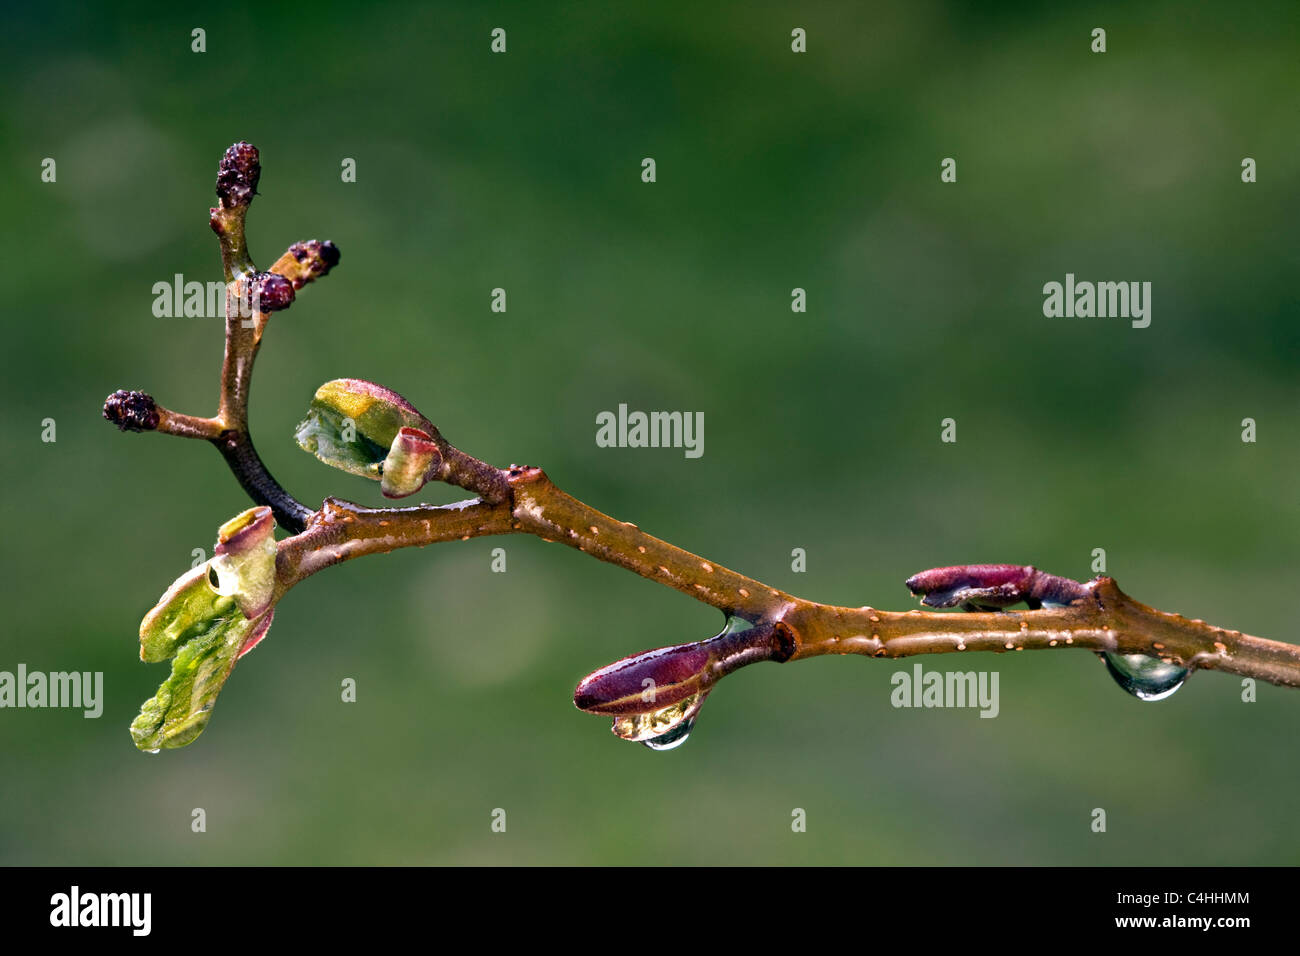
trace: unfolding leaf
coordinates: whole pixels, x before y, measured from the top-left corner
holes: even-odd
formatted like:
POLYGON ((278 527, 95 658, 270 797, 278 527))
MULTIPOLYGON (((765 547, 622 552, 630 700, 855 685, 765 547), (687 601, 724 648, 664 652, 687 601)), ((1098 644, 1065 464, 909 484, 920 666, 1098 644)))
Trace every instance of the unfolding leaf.
POLYGON ((217 697, 242 651, 258 642, 270 625, 274 612, 273 607, 251 620, 245 617, 233 601, 226 599, 226 609, 191 628, 193 634, 176 655, 170 676, 160 687, 156 695, 145 703, 130 729, 137 748, 151 752, 185 746, 198 737, 206 726, 217 697))
POLYGON ((138 748, 152 752, 183 746, 195 740, 205 727, 217 697, 236 661, 263 638, 273 617, 276 549, 271 509, 263 506, 246 510, 220 527, 214 558, 184 574, 163 594, 156 606, 145 615, 140 628, 141 659, 151 663, 174 657, 171 673, 131 725, 131 734, 138 748))
POLYGON ((436 429, 410 403, 397 393, 368 381, 353 379, 339 379, 324 384, 317 391, 310 405, 307 417, 297 428, 295 437, 299 445, 327 464, 347 472, 376 480, 382 477, 382 466, 400 429, 407 426, 434 436, 436 429))
POLYGON ((144 618, 140 627, 140 658, 146 662, 159 662, 173 657, 186 642, 207 632, 213 620, 227 614, 236 609, 234 597, 217 594, 209 580, 210 564, 205 563, 179 578, 164 594, 157 604, 144 618))

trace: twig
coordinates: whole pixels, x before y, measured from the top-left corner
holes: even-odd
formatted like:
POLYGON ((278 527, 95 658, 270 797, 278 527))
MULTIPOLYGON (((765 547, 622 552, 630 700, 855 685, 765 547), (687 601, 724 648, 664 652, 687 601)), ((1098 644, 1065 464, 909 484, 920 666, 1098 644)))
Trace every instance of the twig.
POLYGON ((255 501, 270 506, 279 525, 293 532, 300 532, 313 511, 290 495, 271 475, 254 448, 248 429, 248 405, 253 365, 271 312, 290 307, 297 289, 328 273, 341 257, 333 243, 314 240, 292 244, 268 273, 258 273, 248 252, 245 236, 246 216, 260 180, 261 169, 258 151, 248 143, 235 143, 221 159, 217 179, 218 206, 210 209, 210 224, 219 241, 227 289, 226 294, 225 347, 217 415, 205 418, 177 413, 157 404, 149 393, 118 390, 105 403, 104 417, 126 431, 155 430, 180 437, 205 439, 217 447, 247 494, 255 501))
MULTIPOLYGON (((237 142, 221 160, 211 224, 219 240, 227 285, 226 345, 217 415, 206 419, 164 409, 144 392, 115 392, 106 403, 103 416, 127 431, 151 431, 212 442, 252 500, 273 510, 275 521, 294 534, 274 546, 274 566, 258 567, 260 545, 241 543, 238 555, 223 544, 222 571, 241 581, 266 579, 271 600, 241 601, 250 622, 231 623, 229 607, 199 592, 196 576, 182 577, 142 625, 142 656, 156 660, 177 652, 173 635, 206 613, 239 639, 200 710, 174 705, 170 686, 186 676, 176 671, 132 728, 145 748, 186 744, 203 728, 212 699, 235 660, 264 636, 275 603, 298 582, 330 565, 369 554, 489 535, 524 533, 562 544, 680 591, 723 612, 733 624, 712 638, 628 657, 590 675, 579 685, 574 701, 585 710, 615 716, 614 731, 633 740, 680 742, 717 679, 757 660, 800 660, 834 653, 896 658, 922 654, 1076 648, 1168 664, 1176 686, 1191 669, 1218 670, 1286 686, 1300 686, 1300 648, 1227 630, 1153 609, 1127 596, 1106 576, 1084 584, 1017 565, 978 565, 930 570, 908 580, 908 587, 932 607, 962 606, 967 614, 838 607, 800 599, 644 533, 634 525, 611 518, 559 490, 538 467, 498 469, 457 449, 401 395, 372 383, 346 380, 323 386, 317 397, 328 412, 331 401, 362 413, 378 410, 380 440, 392 446, 383 462, 334 461, 318 447, 311 449, 334 465, 384 481, 384 494, 398 498, 435 479, 471 490, 480 497, 450 505, 373 509, 330 497, 314 512, 283 489, 265 468, 249 437, 247 414, 253 364, 271 313, 290 306, 297 289, 328 273, 340 256, 330 242, 295 243, 267 273, 256 273, 245 242, 245 218, 261 173, 256 149, 237 142), (1007 609, 1023 601, 1029 610, 1007 609)), ((251 512, 223 528, 256 529, 270 548, 270 524, 251 512)))
MULTIPOLYGON (((559 490, 539 468, 512 468, 506 471, 514 501, 513 507, 472 500, 451 505, 375 510, 328 498, 303 534, 280 541, 278 587, 282 593, 321 568, 355 557, 452 540, 520 532, 561 543, 675 589, 735 617, 754 623, 783 623, 794 641, 789 661, 831 654, 855 654, 884 658, 967 651, 1004 652, 1070 648, 1161 657, 1194 669, 1218 670, 1288 686, 1300 686, 1300 646, 1254 637, 1148 607, 1123 593, 1112 578, 1102 577, 1081 585, 1072 603, 1035 609, 958 613, 883 610, 832 606, 797 598, 649 535, 633 525, 609 517, 559 490)), ((1016 568, 1028 575, 1055 578, 1030 569, 1016 568)), ((962 574, 969 567, 938 570, 962 574)))

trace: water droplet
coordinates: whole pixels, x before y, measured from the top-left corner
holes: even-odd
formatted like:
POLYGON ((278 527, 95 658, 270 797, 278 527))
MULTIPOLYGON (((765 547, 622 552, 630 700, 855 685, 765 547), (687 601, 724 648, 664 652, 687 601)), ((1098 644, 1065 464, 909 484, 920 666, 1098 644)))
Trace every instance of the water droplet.
POLYGON ((659 736, 642 741, 646 747, 658 751, 665 751, 675 749, 686 742, 695 724, 695 718, 691 717, 683 721, 667 732, 659 736))
POLYGON ((613 723, 613 730, 616 735, 627 740, 644 743, 653 749, 660 750, 671 749, 684 743, 692 729, 705 695, 694 694, 653 712, 618 716, 613 723))
POLYGON ((1106 652, 1099 654, 1111 675, 1122 689, 1143 701, 1158 701, 1169 697, 1181 687, 1190 673, 1189 669, 1173 662, 1142 654, 1121 654, 1106 652))

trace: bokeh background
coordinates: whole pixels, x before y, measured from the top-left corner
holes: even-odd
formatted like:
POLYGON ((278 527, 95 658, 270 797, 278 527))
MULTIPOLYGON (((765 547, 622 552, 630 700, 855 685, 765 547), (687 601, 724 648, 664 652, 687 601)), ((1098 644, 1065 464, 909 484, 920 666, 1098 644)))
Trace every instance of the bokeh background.
POLYGON ((270 638, 234 671, 205 734, 191 748, 149 757, 134 750, 126 726, 168 671, 137 661, 138 619, 246 501, 214 451, 200 443, 119 433, 99 418, 104 395, 119 387, 146 389, 171 408, 208 415, 215 407, 221 320, 154 318, 155 281, 221 278, 207 216, 218 157, 237 138, 260 146, 265 173, 249 222, 252 254, 264 266, 298 238, 333 238, 343 263, 274 320, 254 378, 252 432, 273 473, 298 497, 382 502, 377 486, 323 467, 290 438, 317 384, 342 375, 375 379, 407 395, 461 447, 491 461, 540 464, 569 493, 707 557, 818 601, 909 608, 906 576, 931 565, 1008 560, 1086 578, 1098 546, 1124 589, 1157 607, 1294 642, 1300 455, 1296 4, 968 4, 912 1, 868 4, 341 4, 175 7, 29 5, 6 12, 1 102, 4 306, 3 668, 102 670, 107 701, 100 720, 61 710, 0 712, 0 862, 11 864, 741 864, 1280 864, 1300 862, 1300 693, 1266 686, 1246 705, 1236 678, 1203 672, 1163 704, 1126 697, 1083 652, 963 658, 1001 674, 1001 716, 891 708, 891 662, 842 657, 746 669, 713 694, 688 745, 663 755, 621 741, 569 701, 580 676, 627 653, 714 634, 717 612, 620 570, 530 538, 484 539, 357 561, 311 579, 282 602, 270 638), (1153 282, 1153 324, 1140 332, 1121 320, 1043 318, 1041 286, 1065 276, 1153 282), (618 406, 705 412, 705 454, 595 447, 595 413, 618 406), (489 53, 489 31, 507 29, 508 54, 489 53), (940 183, 939 161, 957 158, 958 183, 940 183), (1088 51, 1094 26, 1108 29, 1108 53, 1088 51), (957 419, 958 443, 939 443, 942 418, 957 419), (508 313, 488 310, 493 287, 507 289, 508 313), (358 703, 340 703, 342 678, 357 679, 358 703), (1258 160, 1258 183, 1240 182, 1244 156, 1258 160), (789 51, 794 26, 808 31, 808 53, 789 51), (807 289, 808 313, 790 312, 793 287, 807 289), (1258 443, 1240 441, 1242 418, 1257 419, 1258 443), (507 548, 508 573, 488 570, 496 546, 507 548), (190 52, 192 28, 207 29, 207 53, 190 52), (1108 811, 1108 833, 1090 831, 1092 808, 1108 811), (640 182, 644 156, 657 159, 658 182, 640 182), (45 156, 57 159, 57 183, 39 181, 45 156), (490 832, 492 809, 507 810, 507 833, 490 832), (807 549, 807 573, 791 572, 794 547, 807 549), (190 831, 194 807, 207 810, 207 833, 190 831), (794 807, 807 810, 807 833, 791 833, 794 807), (343 158, 356 159, 357 182, 340 181, 343 158), (45 417, 57 420, 57 442, 39 440, 45 417))

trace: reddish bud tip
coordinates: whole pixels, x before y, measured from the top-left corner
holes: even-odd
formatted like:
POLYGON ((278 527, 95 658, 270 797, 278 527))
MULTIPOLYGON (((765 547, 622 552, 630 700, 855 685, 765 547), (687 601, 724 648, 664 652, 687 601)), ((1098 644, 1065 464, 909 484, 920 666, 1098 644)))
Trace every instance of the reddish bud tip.
POLYGON ((272 508, 266 506, 258 506, 247 510, 219 527, 214 553, 219 554, 242 555, 261 545, 271 537, 275 527, 272 508))
POLYGON ((139 432, 157 430, 160 418, 154 398, 146 393, 138 391, 117 390, 108 397, 103 407, 103 417, 123 431, 139 432))
POLYGON ((256 192, 261 170, 258 150, 247 142, 237 142, 227 149, 220 163, 216 184, 216 193, 223 208, 249 205, 256 192))

